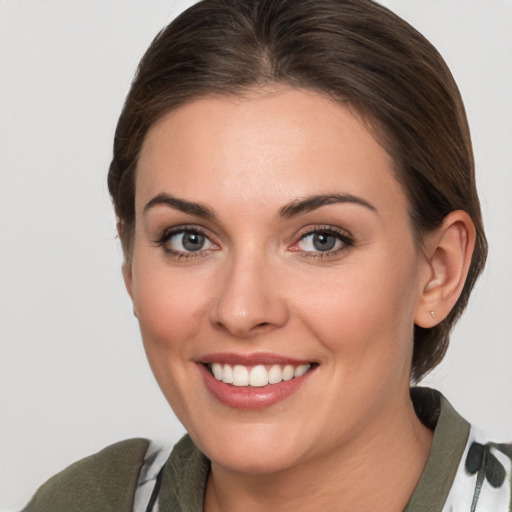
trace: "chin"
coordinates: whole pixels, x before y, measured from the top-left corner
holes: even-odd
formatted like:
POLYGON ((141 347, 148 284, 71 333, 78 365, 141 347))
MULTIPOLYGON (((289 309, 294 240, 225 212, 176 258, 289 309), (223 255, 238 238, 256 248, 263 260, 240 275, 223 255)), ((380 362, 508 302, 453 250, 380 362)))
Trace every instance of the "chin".
POLYGON ((243 449, 234 451, 219 453, 217 449, 212 453, 212 457, 208 457, 212 463, 227 470, 240 474, 253 475, 261 475, 277 473, 284 471, 298 465, 300 458, 287 453, 283 453, 279 450, 263 450, 256 448, 251 450, 243 449))
POLYGON ((260 474, 273 473, 285 470, 298 464, 305 454, 298 448, 304 446, 304 440, 298 443, 295 435, 287 436, 278 428, 274 426, 253 424, 253 425, 242 423, 231 428, 225 429, 224 433, 215 432, 211 430, 207 433, 198 437, 192 433, 191 437, 200 450, 215 464, 227 470, 243 474, 260 474))

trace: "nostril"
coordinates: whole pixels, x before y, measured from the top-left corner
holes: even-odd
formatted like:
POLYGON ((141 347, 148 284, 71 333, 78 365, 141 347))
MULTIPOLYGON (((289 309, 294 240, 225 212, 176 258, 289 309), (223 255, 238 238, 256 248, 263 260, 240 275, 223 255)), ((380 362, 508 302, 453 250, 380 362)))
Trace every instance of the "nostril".
POLYGON ((217 329, 224 330, 241 337, 264 333, 283 326, 288 318, 288 310, 286 305, 280 298, 268 297, 245 290, 241 292, 229 289, 212 303, 210 311, 210 323, 217 329))
POLYGON ((270 322, 261 322, 256 324, 249 330, 253 333, 263 333, 272 330, 275 326, 270 322))

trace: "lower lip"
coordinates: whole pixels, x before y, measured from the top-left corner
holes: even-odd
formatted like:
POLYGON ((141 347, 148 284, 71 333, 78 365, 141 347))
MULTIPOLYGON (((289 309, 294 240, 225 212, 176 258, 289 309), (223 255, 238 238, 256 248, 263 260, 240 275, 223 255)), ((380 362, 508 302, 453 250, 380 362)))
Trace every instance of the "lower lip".
POLYGON ((239 387, 217 380, 203 364, 197 363, 207 389, 220 402, 232 408, 252 410, 268 407, 284 400, 294 394, 313 372, 311 369, 300 377, 278 383, 260 387, 255 387, 247 386, 239 387))

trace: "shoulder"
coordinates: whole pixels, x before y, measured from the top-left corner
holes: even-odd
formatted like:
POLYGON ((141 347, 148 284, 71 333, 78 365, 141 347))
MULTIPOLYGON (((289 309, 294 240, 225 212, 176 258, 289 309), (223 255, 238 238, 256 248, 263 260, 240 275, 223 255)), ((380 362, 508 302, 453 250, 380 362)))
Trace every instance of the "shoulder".
POLYGON ((144 439, 131 439, 111 445, 95 454, 78 461, 54 476, 43 485, 38 490, 23 512, 70 512, 77 511, 84 512, 113 511, 118 512, 131 510, 133 498, 149 442, 144 439))

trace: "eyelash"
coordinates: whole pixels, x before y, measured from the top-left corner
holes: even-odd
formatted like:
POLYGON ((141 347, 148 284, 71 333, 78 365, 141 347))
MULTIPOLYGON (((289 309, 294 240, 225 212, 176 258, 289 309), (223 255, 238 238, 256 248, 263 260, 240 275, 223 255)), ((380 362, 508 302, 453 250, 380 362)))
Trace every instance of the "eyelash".
MULTIPOLYGON (((323 259, 329 258, 338 255, 340 252, 345 251, 354 245, 354 240, 347 232, 338 228, 331 226, 315 226, 301 234, 298 240, 290 247, 291 252, 297 253, 306 258, 323 259), (318 250, 302 250, 297 247, 301 242, 314 235, 322 235, 335 236, 337 242, 341 242, 342 246, 336 249, 318 250)), ((206 257, 213 248, 201 249, 194 251, 186 251, 171 249, 167 243, 175 236, 189 234, 202 236, 216 250, 219 246, 214 243, 202 228, 197 226, 177 226, 166 230, 154 241, 155 245, 162 248, 165 253, 171 257, 177 260, 206 257)))
POLYGON ((168 243, 175 235, 185 235, 187 234, 203 236, 207 242, 216 248, 217 246, 210 238, 203 229, 197 226, 177 226, 164 231, 158 239, 154 241, 155 245, 161 247, 166 254, 177 260, 206 257, 211 249, 199 249, 196 251, 184 251, 172 249, 169 247, 168 243))
POLYGON ((298 249, 291 249, 295 252, 306 258, 326 259, 338 255, 340 252, 345 251, 354 245, 354 240, 350 234, 345 231, 333 226, 314 226, 302 234, 300 236, 299 240, 292 247, 297 246, 302 241, 311 236, 322 234, 335 237, 337 242, 341 242, 342 246, 337 248, 323 251, 319 250, 313 251, 305 251, 298 249))

